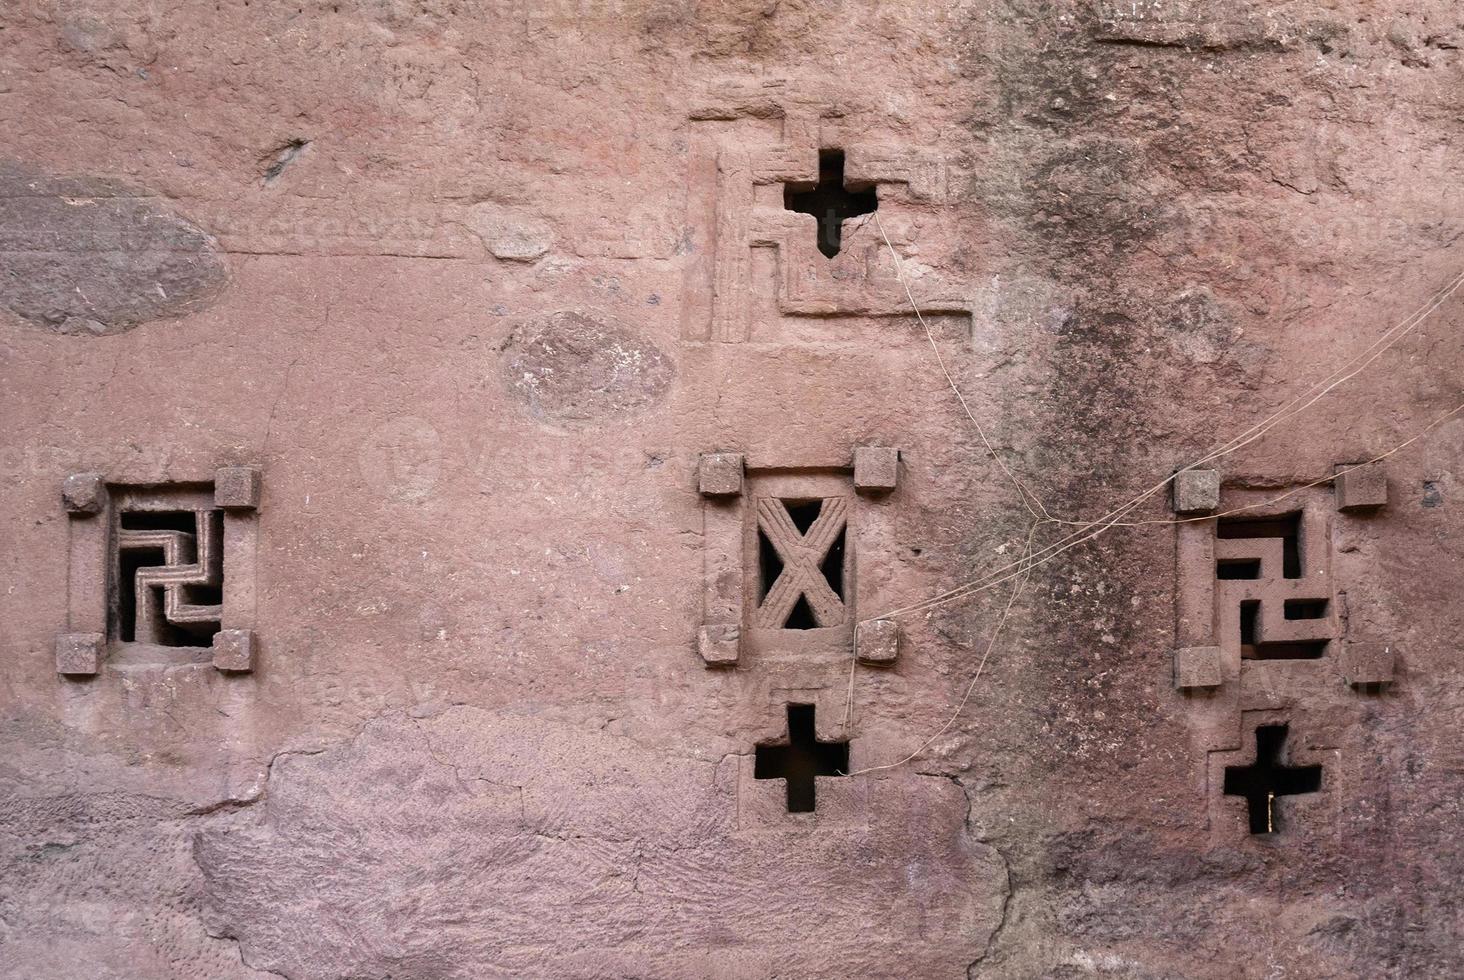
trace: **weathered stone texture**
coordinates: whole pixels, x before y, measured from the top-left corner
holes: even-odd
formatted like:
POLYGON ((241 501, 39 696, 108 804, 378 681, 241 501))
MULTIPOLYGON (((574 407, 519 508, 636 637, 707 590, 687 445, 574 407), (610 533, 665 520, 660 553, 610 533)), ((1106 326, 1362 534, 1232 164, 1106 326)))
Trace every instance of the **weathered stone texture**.
POLYGON ((94 177, 60 177, 38 173, 14 163, 0 165, 0 306, 33 325, 66 334, 97 335, 119 333, 158 318, 181 316, 207 307, 227 282, 227 269, 216 243, 208 234, 171 210, 165 201, 112 180, 94 177))
POLYGON ((393 715, 372 723, 346 747, 276 760, 260 818, 203 833, 196 853, 207 882, 211 932, 239 940, 253 966, 292 976, 552 974, 772 975, 953 975, 979 955, 1000 921, 1004 880, 999 857, 964 826, 964 795, 946 779, 909 775, 878 787, 863 827, 796 835, 802 846, 785 850, 736 826, 736 759, 684 756, 630 739, 522 715, 457 707, 415 716, 393 715), (831 916, 845 926, 812 947, 805 937, 823 933, 831 916), (352 941, 365 927, 377 938, 371 944, 352 941), (443 916, 458 920, 454 930, 439 932, 443 916), (423 868, 421 854, 439 855, 423 868))
POLYGON ((1460 293, 1319 401, 1250 442, 1244 433, 1358 355, 1457 276, 1464 224, 1464 12, 1450 0, 1086 0, 477 2, 109 3, 22 0, 0 8, 0 517, 0 978, 472 980, 490 976, 1401 979, 1457 975, 1463 902, 1464 550, 1464 418, 1440 419, 1461 397, 1460 293), (127 580, 108 558, 117 535, 171 530, 113 525, 115 502, 132 491, 224 508, 224 603, 215 647, 136 643, 114 636, 127 580), (788 704, 816 707, 818 743, 848 744, 855 775, 820 775, 816 810, 789 814, 783 779, 757 777, 756 749, 788 737, 788 704), (1320 789, 1280 800, 1281 832, 1250 834, 1247 798, 1222 792, 1226 768, 1256 762, 1259 727, 1282 725, 1288 764, 1323 766, 1320 789), (788 210, 837 148, 860 206, 828 258, 813 214, 788 210), (810 558, 799 525, 835 498, 846 536, 810 558), (1333 466, 1376 457, 1415 436, 1372 482, 1333 466), (1183 475, 1171 498, 1166 477, 1237 438, 1246 444, 1183 475), (1113 526, 1070 548, 1060 542, 1103 514, 1113 526), (783 565, 799 594, 766 600, 783 565), (763 499, 788 562, 757 522, 763 499))
POLYGON ((674 376, 673 363, 659 348, 629 333, 581 313, 561 312, 526 325, 510 337, 503 352, 502 370, 514 395, 523 402, 534 417, 550 423, 578 424, 631 415, 663 400, 674 376))

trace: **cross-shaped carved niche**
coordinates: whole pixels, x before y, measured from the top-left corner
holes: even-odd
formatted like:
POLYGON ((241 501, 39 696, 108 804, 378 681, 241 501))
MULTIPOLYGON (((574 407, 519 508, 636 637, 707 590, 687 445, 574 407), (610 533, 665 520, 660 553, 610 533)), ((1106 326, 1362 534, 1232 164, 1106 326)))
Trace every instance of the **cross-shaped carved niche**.
POLYGON ((1326 776, 1349 751, 1370 690, 1385 686, 1393 680, 1390 646, 1370 632, 1378 612, 1370 607, 1369 556, 1359 550, 1336 547, 1386 504, 1386 478, 1379 472, 1357 472, 1334 489, 1309 478, 1293 486, 1254 476, 1226 479, 1217 470, 1197 469, 1178 473, 1171 498, 1176 521, 1176 640, 1171 671, 1193 743, 1205 752, 1211 832, 1232 840, 1240 814, 1254 835, 1282 832, 1284 815, 1307 816, 1293 824, 1334 822, 1347 781, 1326 776))
MULTIPOLYGON (((938 150, 901 141, 873 110, 858 112, 830 94, 808 96, 803 88, 774 80, 737 80, 715 85, 694 108, 687 219, 695 248, 687 263, 683 333, 686 338, 738 343, 749 339, 769 299, 778 318, 797 317, 907 317, 911 311, 883 237, 858 218, 876 211, 894 248, 908 252, 916 243, 913 226, 939 220, 946 198, 946 164, 938 150)), ((925 317, 954 315, 969 323, 971 307, 966 288, 943 279, 932 265, 911 285, 925 317)), ((933 256, 927 248, 921 258, 929 266, 933 256)))

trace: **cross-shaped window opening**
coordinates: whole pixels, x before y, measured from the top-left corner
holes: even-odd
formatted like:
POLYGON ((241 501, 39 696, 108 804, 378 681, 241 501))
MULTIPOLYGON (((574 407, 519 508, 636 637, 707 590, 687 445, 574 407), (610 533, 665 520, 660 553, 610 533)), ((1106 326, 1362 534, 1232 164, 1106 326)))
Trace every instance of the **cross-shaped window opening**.
POLYGON ((1225 795, 1243 796, 1247 799, 1249 826, 1251 834, 1273 833, 1282 828, 1276 806, 1277 797, 1317 792, 1321 786, 1322 765, 1291 767, 1280 762, 1281 749, 1288 733, 1287 725, 1262 725, 1255 730, 1256 760, 1251 766, 1225 766, 1223 791, 1225 795))
POLYGON ((850 190, 845 181, 845 155, 841 149, 823 149, 819 155, 819 181, 810 188, 790 183, 785 185, 784 196, 785 210, 813 215, 818 223, 817 246, 826 257, 832 258, 840 252, 842 241, 842 224, 846 219, 874 212, 878 206, 877 193, 873 187, 850 190))
POLYGON ((787 808, 789 813, 814 812, 816 805, 816 776, 846 776, 849 769, 849 742, 820 742, 816 737, 815 708, 812 704, 791 704, 787 705, 788 737, 786 742, 756 746, 754 772, 755 779, 782 779, 786 781, 787 808))

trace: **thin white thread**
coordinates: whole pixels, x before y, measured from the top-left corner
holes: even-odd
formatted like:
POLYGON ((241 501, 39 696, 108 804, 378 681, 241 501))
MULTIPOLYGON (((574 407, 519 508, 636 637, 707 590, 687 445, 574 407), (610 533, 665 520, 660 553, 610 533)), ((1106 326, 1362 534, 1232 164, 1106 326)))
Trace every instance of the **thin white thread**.
MULTIPOLYGON (((1088 532, 1097 527, 1099 535, 1112 526, 1121 526, 1121 518, 1147 499, 1165 488, 1179 473, 1230 454, 1257 440, 1277 425, 1298 415, 1321 397, 1355 375, 1400 341, 1464 284, 1463 271, 1430 300, 1408 317, 1393 327, 1364 351, 1293 399, 1267 419, 1192 463, 1187 465, 1103 516, 1088 522, 1060 520, 1049 516, 1046 521, 1077 527, 1069 535, 1040 549, 1035 556, 1044 559, 1069 550, 1069 544, 1076 545, 1092 539, 1088 532), (1360 359, 1366 359, 1355 370, 1347 370, 1360 359)), ((937 600, 957 594, 1016 567, 1018 563, 1011 563, 931 598, 937 600)), ((887 618, 922 608, 928 603, 922 602, 884 613, 879 618, 887 618)))
MULTIPOLYGON (((852 776, 901 766, 917 757, 927 748, 945 734, 957 720, 968 702, 981 676, 1014 604, 1025 589, 1030 579, 1030 570, 1015 586, 989 638, 978 667, 960 701, 943 727, 904 758, 896 762, 863 768, 847 774, 852 776)), ((1027 540, 1027 549, 1030 550, 1037 525, 1033 524, 1027 540)), ((852 704, 852 671, 850 698, 852 704)))
POLYGON ((1413 436, 1384 453, 1326 477, 1304 484, 1274 498, 1220 513, 1178 520, 1162 519, 1123 523, 1115 521, 1103 525, 1038 560, 1020 559, 990 573, 987 578, 978 580, 927 601, 884 614, 881 619, 916 611, 925 611, 978 594, 1055 559, 1065 552, 1096 538, 1112 527, 1131 527, 1187 523, 1192 521, 1209 520, 1271 506, 1307 489, 1334 481, 1338 476, 1388 457, 1419 440, 1429 431, 1450 418, 1464 411, 1464 402, 1434 420, 1413 436), (1018 569, 1010 574, 1001 574, 1012 569, 1018 569))
POLYGON ((904 289, 908 301, 926 335, 938 365, 966 415, 976 429, 987 451, 1021 494, 1024 506, 1035 520, 1040 515, 1033 510, 1029 498, 1042 512, 1041 517, 1050 517, 1039 496, 1027 488, 1008 467, 988 438, 985 429, 973 414, 962 392, 948 369, 940 352, 932 331, 915 300, 904 271, 902 261, 884 230, 877 211, 871 212, 876 225, 895 263, 897 277, 904 289))
MULTIPOLYGON (((886 619, 913 611, 926 610, 966 598, 1014 578, 1021 577, 999 619, 966 692, 945 725, 905 758, 893 763, 858 770, 850 775, 897 767, 914 759, 953 726, 968 702, 1013 606, 1030 579, 1031 571, 1116 526, 1130 527, 1151 524, 1176 524, 1211 519, 1274 504, 1308 488, 1331 482, 1351 470, 1380 461, 1417 441, 1442 422, 1464 410, 1464 403, 1430 423, 1410 438, 1378 456, 1292 490, 1269 501, 1234 509, 1223 514, 1177 520, 1161 519, 1122 523, 1120 519, 1174 480, 1178 473, 1227 456, 1265 436, 1272 428, 1299 415, 1325 395, 1358 374, 1414 330, 1464 284, 1464 270, 1436 293, 1432 299, 1387 331, 1364 350, 1263 420, 1207 455, 1175 471, 1159 483, 1095 521, 1085 523, 1052 518, 1039 498, 1022 484, 999 457, 950 374, 904 274, 903 264, 874 212, 875 223, 895 263, 897 276, 930 344, 944 376, 988 450, 1021 494, 1024 506, 1034 518, 1021 559, 924 602, 885 613, 875 619, 886 619), (1066 538, 1043 548, 1041 561, 1034 560, 1032 545, 1037 530, 1044 522, 1080 526, 1066 538), (1040 519, 1028 501, 1029 495, 1043 512, 1040 519)), ((855 652, 851 664, 845 712, 845 725, 851 717, 857 656, 857 622, 855 652)))

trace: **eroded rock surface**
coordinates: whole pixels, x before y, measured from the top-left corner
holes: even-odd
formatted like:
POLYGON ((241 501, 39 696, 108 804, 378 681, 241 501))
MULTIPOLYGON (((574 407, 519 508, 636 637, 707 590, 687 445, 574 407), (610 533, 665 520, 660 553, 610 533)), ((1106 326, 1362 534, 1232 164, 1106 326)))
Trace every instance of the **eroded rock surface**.
POLYGON ((399 713, 372 723, 350 743, 315 754, 284 756, 275 761, 263 802, 200 837, 196 854, 208 883, 211 931, 238 939, 249 963, 293 978, 388 975, 466 979, 496 974, 729 976, 791 974, 814 977, 958 974, 983 952, 1000 920, 1008 882, 999 854, 973 838, 964 823, 965 797, 954 783, 937 777, 905 776, 876 783, 867 822, 832 833, 787 827, 778 831, 737 827, 737 758, 695 759, 611 735, 522 715, 458 707, 422 719, 399 713))
POLYGON ((522 325, 508 340, 502 355, 502 371, 513 394, 522 401, 534 418, 553 423, 581 425, 627 416, 655 405, 664 398, 675 374, 673 363, 659 348, 619 327, 580 312, 560 312, 522 325))
POLYGON ((173 211, 164 200, 138 192, 117 181, 94 177, 54 177, 9 164, 0 166, 0 306, 35 326, 65 334, 97 335, 121 333, 154 319, 178 316, 206 308, 227 282, 227 268, 213 237, 173 211))

